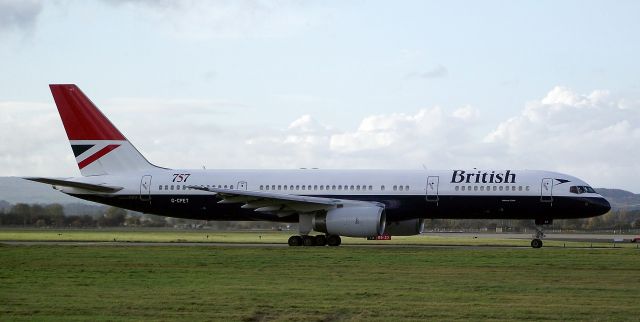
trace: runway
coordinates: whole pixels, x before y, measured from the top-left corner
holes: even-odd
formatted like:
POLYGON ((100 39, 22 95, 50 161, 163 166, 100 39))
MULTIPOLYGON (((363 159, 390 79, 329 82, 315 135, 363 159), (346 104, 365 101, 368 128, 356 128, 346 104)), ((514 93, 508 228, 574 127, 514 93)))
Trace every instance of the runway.
MULTIPOLYGON (((523 233, 469 233, 447 232, 428 232, 423 234, 424 239, 402 241, 395 239, 391 241, 371 241, 351 239, 343 243, 340 247, 395 248, 473 248, 479 249, 494 248, 530 248, 529 243, 523 241, 531 239, 531 234, 523 233), (429 241, 427 237, 439 237, 429 241), (513 239, 513 243, 508 242, 513 239)), ((125 235, 122 240, 110 239, 100 241, 88 239, 62 240, 48 239, 33 240, 25 239, 13 239, 0 240, 0 244, 9 245, 34 246, 42 245, 73 246, 111 246, 134 247, 224 247, 239 248, 243 247, 272 248, 289 247, 286 242, 276 242, 272 240, 261 242, 257 240, 253 241, 211 241, 167 240, 163 241, 127 240, 125 235)), ((548 233, 544 239, 546 241, 551 241, 555 243, 545 243, 545 248, 562 247, 572 248, 581 247, 591 248, 594 246, 604 248, 610 248, 624 244, 630 245, 630 241, 636 235, 548 233)))

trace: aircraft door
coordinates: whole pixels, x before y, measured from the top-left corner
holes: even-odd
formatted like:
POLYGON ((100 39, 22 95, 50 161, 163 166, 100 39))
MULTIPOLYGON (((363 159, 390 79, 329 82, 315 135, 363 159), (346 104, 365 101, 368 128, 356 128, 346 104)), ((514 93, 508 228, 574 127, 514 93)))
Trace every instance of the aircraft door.
POLYGON ((152 176, 150 175, 145 175, 141 178, 140 187, 140 200, 143 201, 150 201, 151 183, 152 176))
POLYGON ((438 192, 439 178, 438 176, 429 176, 427 179, 426 194, 426 198, 427 202, 438 202, 439 200, 438 192))
POLYGON ((541 202, 552 202, 553 200, 553 192, 552 194, 553 186, 553 179, 551 178, 543 178, 541 184, 541 202))
POLYGON ((237 189, 240 190, 247 190, 247 182, 245 181, 239 181, 237 184, 237 189))

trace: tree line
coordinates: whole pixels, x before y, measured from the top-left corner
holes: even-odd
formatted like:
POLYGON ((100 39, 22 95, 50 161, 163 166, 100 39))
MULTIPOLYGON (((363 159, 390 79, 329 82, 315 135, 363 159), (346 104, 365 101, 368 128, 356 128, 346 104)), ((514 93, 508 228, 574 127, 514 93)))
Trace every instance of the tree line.
MULTIPOLYGON (((18 203, 8 208, 0 209, 0 226, 30 227, 73 228, 122 227, 160 227, 207 228, 224 230, 243 229, 295 229, 295 225, 267 222, 239 222, 191 220, 135 213, 116 207, 105 207, 99 214, 69 215, 65 214, 64 206, 57 204, 46 204, 48 205, 18 203)), ((550 229, 592 231, 605 230, 628 231, 640 229, 640 210, 632 210, 618 209, 601 216, 583 219, 555 220, 550 229)), ((533 220, 503 220, 433 219, 427 221, 425 227, 430 230, 494 231, 498 228, 504 231, 523 232, 534 228, 533 220)))

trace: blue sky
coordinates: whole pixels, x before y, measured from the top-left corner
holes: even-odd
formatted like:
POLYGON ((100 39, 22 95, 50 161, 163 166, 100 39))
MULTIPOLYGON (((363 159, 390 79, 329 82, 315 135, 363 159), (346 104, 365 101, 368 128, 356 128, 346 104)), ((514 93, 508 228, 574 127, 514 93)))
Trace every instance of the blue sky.
POLYGON ((640 135, 640 65, 636 61, 640 54, 640 3, 634 1, 266 1, 0 1, 0 124, 6 137, 21 135, 1 147, 0 168, 4 175, 78 175, 55 111, 47 83, 77 83, 153 162, 173 167, 213 167, 288 168, 306 166, 362 168, 445 168, 454 167, 539 168, 569 172, 597 186, 620 187, 640 192, 635 166, 640 155, 632 151, 640 135), (47 149, 26 149, 47 143, 47 149), (51 156, 60 157, 60 164, 51 162, 51 156))

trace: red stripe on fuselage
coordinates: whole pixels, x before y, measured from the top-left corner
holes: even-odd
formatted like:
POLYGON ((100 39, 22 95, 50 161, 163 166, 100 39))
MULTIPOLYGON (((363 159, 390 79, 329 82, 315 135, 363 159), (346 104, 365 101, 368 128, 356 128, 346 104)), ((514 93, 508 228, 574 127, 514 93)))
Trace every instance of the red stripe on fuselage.
POLYGON ((78 163, 79 168, 82 169, 100 158, 110 152, 121 145, 117 144, 110 144, 112 145, 108 145, 95 153, 82 161, 78 163))
POLYGON ((51 84, 50 88, 66 131, 69 140, 127 140, 117 129, 98 109, 84 94, 76 85, 70 84, 51 84))

